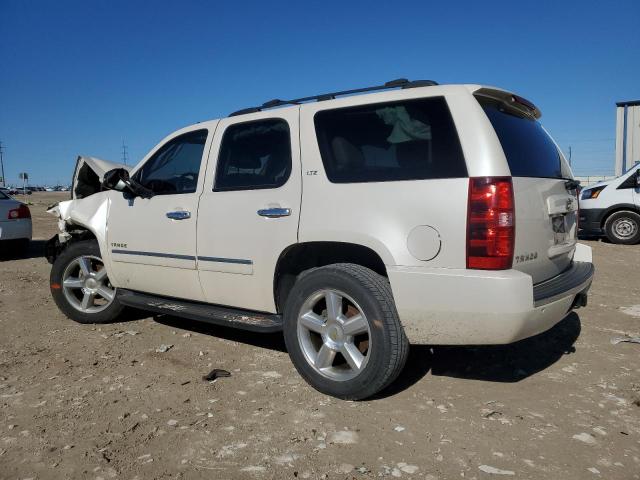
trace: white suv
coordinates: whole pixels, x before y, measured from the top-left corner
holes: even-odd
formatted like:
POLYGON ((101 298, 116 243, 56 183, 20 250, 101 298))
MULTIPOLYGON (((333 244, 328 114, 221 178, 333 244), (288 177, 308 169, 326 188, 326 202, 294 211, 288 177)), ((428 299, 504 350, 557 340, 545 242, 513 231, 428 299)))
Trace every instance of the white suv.
POLYGON ((504 90, 475 85, 446 85, 401 79, 379 86, 287 101, 276 100, 218 119, 186 127, 168 136, 131 170, 89 157, 79 157, 71 199, 52 209, 59 216, 61 233, 50 241, 47 255, 53 263, 50 289, 58 306, 69 318, 84 323, 113 321, 126 306, 262 332, 283 331, 290 357, 301 375, 316 389, 341 398, 361 399, 379 392, 396 378, 406 362, 409 344, 505 344, 547 331, 576 307, 584 305, 593 274, 590 248, 577 243, 577 183, 557 146, 537 121, 541 113, 531 102, 504 90))

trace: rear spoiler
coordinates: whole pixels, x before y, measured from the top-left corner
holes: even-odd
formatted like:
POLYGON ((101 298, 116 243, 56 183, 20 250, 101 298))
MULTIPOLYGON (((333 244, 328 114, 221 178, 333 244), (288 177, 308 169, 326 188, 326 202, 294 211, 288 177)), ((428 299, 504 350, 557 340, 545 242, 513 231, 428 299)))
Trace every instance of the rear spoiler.
POLYGON ((101 191, 101 184, 105 173, 116 168, 123 168, 129 171, 133 167, 120 163, 112 162, 89 156, 78 156, 74 170, 71 194, 71 199, 81 199, 101 191))
POLYGON ((510 92, 502 90, 490 88, 481 88, 473 92, 474 96, 478 96, 487 97, 498 101, 505 106, 505 108, 519 112, 521 114, 537 120, 541 117, 541 111, 533 103, 526 99, 510 92))

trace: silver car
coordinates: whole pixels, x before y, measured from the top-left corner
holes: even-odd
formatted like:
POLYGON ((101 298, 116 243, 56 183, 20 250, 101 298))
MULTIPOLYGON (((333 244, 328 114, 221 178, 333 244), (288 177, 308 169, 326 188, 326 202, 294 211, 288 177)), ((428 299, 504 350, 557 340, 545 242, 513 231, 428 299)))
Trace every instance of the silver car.
POLYGON ((32 223, 30 210, 27 205, 11 197, 4 192, 0 190, 0 254, 6 254, 12 246, 19 251, 25 251, 32 237, 32 223))

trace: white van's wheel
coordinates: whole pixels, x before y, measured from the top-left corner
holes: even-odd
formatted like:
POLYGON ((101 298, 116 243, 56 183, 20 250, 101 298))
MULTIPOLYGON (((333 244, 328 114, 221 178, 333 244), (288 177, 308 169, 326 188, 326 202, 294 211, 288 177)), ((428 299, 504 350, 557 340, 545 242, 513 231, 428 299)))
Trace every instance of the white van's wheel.
POLYGON ((619 211, 610 215, 606 220, 604 228, 606 236, 612 243, 621 244, 634 244, 640 242, 640 215, 632 211, 619 211))
POLYGON ((309 270, 300 275, 287 299, 284 315, 284 334, 288 352, 298 372, 318 391, 341 398, 357 400, 372 396, 390 384, 402 370, 408 353, 408 343, 397 315, 389 283, 386 278, 364 267, 353 264, 336 264, 309 270))

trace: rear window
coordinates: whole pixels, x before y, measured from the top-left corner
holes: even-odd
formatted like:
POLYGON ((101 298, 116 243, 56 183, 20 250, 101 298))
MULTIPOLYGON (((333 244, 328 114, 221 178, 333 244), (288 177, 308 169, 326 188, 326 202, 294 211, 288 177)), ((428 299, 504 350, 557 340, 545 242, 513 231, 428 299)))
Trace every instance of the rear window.
POLYGON ((509 165, 512 177, 534 177, 557 178, 570 177, 569 172, 564 172, 559 151, 550 137, 536 120, 525 117, 506 109, 499 101, 485 97, 476 97, 487 115, 499 139, 509 165))
POLYGON ((447 105, 442 96, 421 99, 320 111, 315 116, 316 133, 325 170, 330 181, 336 183, 375 182, 463 177, 467 176, 466 166, 455 127, 447 105))

